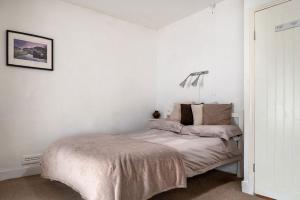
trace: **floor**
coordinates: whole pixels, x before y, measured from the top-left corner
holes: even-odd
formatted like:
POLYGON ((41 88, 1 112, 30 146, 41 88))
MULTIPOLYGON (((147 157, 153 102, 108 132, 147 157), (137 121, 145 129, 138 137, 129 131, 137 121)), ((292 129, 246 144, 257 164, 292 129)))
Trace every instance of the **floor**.
MULTIPOLYGON (((261 200, 260 198, 242 193, 240 184, 241 180, 234 175, 214 170, 207 173, 188 179, 188 189, 177 189, 162 193, 150 199, 152 200, 261 200)), ((0 182, 0 200, 82 200, 79 194, 63 184, 56 182, 52 182, 48 180, 40 178, 39 176, 33 176, 5 181, 0 182)))

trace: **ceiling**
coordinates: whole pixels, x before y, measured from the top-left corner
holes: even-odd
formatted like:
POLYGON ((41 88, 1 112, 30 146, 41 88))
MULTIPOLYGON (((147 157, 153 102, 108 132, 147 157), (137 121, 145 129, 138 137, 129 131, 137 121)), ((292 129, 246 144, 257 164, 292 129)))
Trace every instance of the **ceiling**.
POLYGON ((92 9, 111 16, 124 20, 145 26, 150 28, 157 29, 161 28, 196 12, 204 9, 210 6, 215 2, 217 3, 223 0, 64 0, 64 1, 87 8, 92 9))

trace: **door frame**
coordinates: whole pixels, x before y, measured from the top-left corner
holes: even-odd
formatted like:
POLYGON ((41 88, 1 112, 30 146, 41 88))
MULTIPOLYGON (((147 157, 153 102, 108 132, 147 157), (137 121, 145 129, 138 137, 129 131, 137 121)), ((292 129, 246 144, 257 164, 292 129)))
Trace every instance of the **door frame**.
POLYGON ((244 116, 245 121, 244 124, 245 140, 248 140, 245 143, 245 147, 244 151, 245 159, 244 167, 245 177, 242 183, 242 191, 249 194, 255 195, 255 132, 255 39, 256 35, 255 30, 255 14, 258 12, 289 2, 294 0, 274 0, 269 3, 260 5, 250 10, 249 21, 245 28, 250 31, 245 30, 245 36, 249 35, 249 43, 245 42, 245 50, 244 61, 245 59, 244 68, 244 116))

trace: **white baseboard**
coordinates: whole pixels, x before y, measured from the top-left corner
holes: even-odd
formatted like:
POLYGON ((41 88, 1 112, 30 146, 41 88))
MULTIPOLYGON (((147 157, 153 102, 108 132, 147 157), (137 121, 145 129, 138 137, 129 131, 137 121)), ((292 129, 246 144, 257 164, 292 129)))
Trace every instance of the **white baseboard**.
POLYGON ((41 173, 41 169, 39 165, 29 165, 31 166, 26 166, 19 168, 3 170, 0 170, 0 181, 11 179, 18 178, 26 176, 36 175, 41 173))
POLYGON ((252 195, 254 195, 254 189, 253 184, 252 184, 249 182, 244 180, 244 182, 243 180, 241 184, 242 186, 242 192, 245 193, 252 195))
MULTIPOLYGON (((34 175, 40 174, 41 173, 41 169, 39 165, 30 165, 32 166, 28 166, 20 168, 13 169, 3 170, 0 171, 0 181, 17 178, 34 175)), ((252 195, 254 195, 254 189, 253 184, 251 184, 247 181, 243 180, 241 184, 242 184, 242 192, 252 195)), ((223 171, 226 171, 230 173, 233 173, 234 165, 230 164, 232 165, 227 166, 228 168, 224 170, 224 167, 223 169, 221 168, 222 172, 223 171)), ((218 169, 219 171, 220 169, 220 168, 218 169)))

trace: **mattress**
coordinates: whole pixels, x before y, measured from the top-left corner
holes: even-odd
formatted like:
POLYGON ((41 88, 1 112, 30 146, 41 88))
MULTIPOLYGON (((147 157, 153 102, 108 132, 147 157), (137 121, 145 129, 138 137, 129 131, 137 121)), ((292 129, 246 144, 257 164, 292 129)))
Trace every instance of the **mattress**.
POLYGON ((167 146, 177 150, 181 154, 184 165, 186 176, 191 177, 200 174, 220 166, 241 160, 242 151, 238 149, 237 144, 233 139, 226 141, 219 138, 201 137, 193 135, 182 135, 173 133, 173 132, 154 129, 150 129, 127 135, 130 137, 141 140, 167 146))

